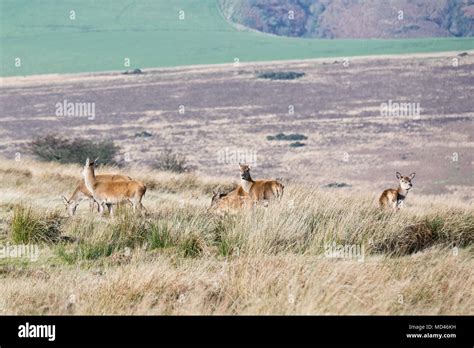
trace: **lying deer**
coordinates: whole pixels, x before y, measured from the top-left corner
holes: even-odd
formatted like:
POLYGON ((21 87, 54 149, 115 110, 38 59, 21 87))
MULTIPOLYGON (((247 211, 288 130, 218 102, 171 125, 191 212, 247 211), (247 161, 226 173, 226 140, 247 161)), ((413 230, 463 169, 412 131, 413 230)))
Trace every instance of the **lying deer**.
POLYGON ((250 202, 250 198, 248 194, 244 190, 240 184, 238 187, 233 190, 229 192, 225 193, 218 191, 219 192, 214 192, 211 203, 211 208, 218 210, 232 210, 242 208, 250 202))
POLYGON ((276 199, 281 199, 283 192, 284 187, 281 183, 276 180, 253 180, 250 175, 250 166, 245 164, 239 164, 240 168, 241 182, 242 189, 250 196, 250 200, 255 204, 261 202, 267 205, 269 201, 276 199))
POLYGON ((135 180, 125 181, 99 181, 95 174, 94 165, 97 160, 90 162, 88 157, 83 170, 84 181, 87 188, 92 194, 94 199, 99 205, 99 212, 102 216, 104 208, 106 204, 112 217, 113 215, 113 205, 114 205, 124 202, 130 202, 135 212, 137 208, 141 211, 144 208, 141 202, 146 192, 146 186, 141 182, 135 180))
MULTIPOLYGON (((89 205, 92 212, 96 203, 93 198, 92 194, 87 188, 83 178, 78 184, 76 188, 70 198, 68 200, 63 194, 62 198, 69 216, 74 216, 76 212, 78 206, 82 200, 89 199, 91 204, 89 205)), ((130 181, 132 180, 129 176, 112 174, 102 174, 96 175, 97 181, 130 181)))
POLYGON ((411 173, 407 178, 407 176, 403 176, 398 172, 396 172, 396 176, 399 181, 399 187, 396 189, 388 189, 384 191, 381 195, 379 199, 380 206, 384 208, 392 208, 396 210, 400 209, 403 205, 403 203, 409 191, 413 186, 411 181, 415 177, 415 173, 411 173))

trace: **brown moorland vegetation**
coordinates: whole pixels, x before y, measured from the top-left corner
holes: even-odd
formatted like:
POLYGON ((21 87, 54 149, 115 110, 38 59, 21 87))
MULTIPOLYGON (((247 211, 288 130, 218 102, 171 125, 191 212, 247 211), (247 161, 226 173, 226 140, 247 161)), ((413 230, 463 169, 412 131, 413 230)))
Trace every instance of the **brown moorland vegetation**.
MULTIPOLYGON (((473 273, 474 210, 471 204, 453 198, 412 195, 403 210, 396 214, 380 210, 377 205, 378 192, 352 195, 345 191, 293 184, 287 186, 282 201, 269 206, 243 209, 232 214, 216 214, 209 208, 213 189, 232 183, 232 178, 212 177, 197 173, 175 174, 140 168, 127 168, 126 174, 144 182, 150 189, 144 201, 148 209, 147 216, 135 215, 123 207, 113 219, 90 212, 86 203, 79 207, 77 216, 69 219, 62 205, 61 195, 71 189, 79 177, 80 166, 23 160, 19 162, 3 160, 0 173, 0 245, 36 245, 39 251, 37 260, 25 258, 0 258, 0 313, 5 314, 471 314, 474 308, 473 273)), ((116 168, 99 168, 98 172, 126 173, 116 168)))

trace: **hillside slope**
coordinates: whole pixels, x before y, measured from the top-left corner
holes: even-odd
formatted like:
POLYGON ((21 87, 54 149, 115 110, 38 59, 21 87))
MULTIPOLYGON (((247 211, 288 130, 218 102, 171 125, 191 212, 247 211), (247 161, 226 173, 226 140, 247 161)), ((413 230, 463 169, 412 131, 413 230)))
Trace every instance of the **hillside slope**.
POLYGON ((261 31, 278 35, 298 37, 331 38, 409 38, 432 37, 459 37, 474 36, 474 2, 470 0, 441 0, 433 1, 417 0, 371 1, 317 0, 278 0, 274 1, 260 0, 220 0, 222 11, 228 19, 236 23, 261 31), (399 11, 403 11, 403 19, 400 15, 399 11))
POLYGON ((400 40, 387 42, 383 40, 363 41, 326 41, 281 37, 246 31, 239 31, 227 22, 220 13, 217 0, 176 0, 171 2, 167 0, 146 0, 133 2, 126 0, 96 2, 88 0, 80 1, 33 1, 0 1, 0 76, 19 76, 41 74, 105 71, 121 71, 137 68, 165 67, 204 64, 233 63, 236 58, 242 62, 364 55, 464 50, 474 47, 473 39, 454 39, 400 40), (71 10, 75 11, 75 20, 70 19, 71 10), (15 65, 19 58, 21 65, 15 65), (130 64, 126 65, 128 57, 130 64))

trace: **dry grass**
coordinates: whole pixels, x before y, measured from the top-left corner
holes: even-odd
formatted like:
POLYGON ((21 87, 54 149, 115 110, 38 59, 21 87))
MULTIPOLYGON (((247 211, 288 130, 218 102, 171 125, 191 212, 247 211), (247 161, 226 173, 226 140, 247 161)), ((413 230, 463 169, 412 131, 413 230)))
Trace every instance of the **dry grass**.
MULTIPOLYGON (((381 212, 376 205, 377 193, 371 194, 350 189, 304 188, 295 183, 288 185, 282 201, 267 208, 245 209, 234 214, 219 214, 209 209, 212 188, 232 185, 232 179, 206 177, 198 174, 171 174, 145 169, 127 169, 126 174, 143 181, 150 187, 143 201, 149 212, 145 217, 134 216, 126 209, 120 209, 115 219, 102 218, 88 212, 88 204, 83 203, 76 218, 67 218, 61 204, 60 195, 70 191, 79 178, 80 166, 2 160, 0 171, 0 229, 0 245, 17 242, 39 243, 40 256, 37 261, 16 258, 0 259, 0 313, 27 314, 470 314, 474 313, 473 272, 474 210, 472 204, 450 198, 409 195, 407 208, 399 213, 381 212), (15 239, 25 225, 35 238, 15 239), (41 237, 53 229, 64 237, 53 240, 41 237), (347 252, 335 255, 328 252, 347 252)), ((103 168, 99 172, 120 172, 115 169, 103 168)))

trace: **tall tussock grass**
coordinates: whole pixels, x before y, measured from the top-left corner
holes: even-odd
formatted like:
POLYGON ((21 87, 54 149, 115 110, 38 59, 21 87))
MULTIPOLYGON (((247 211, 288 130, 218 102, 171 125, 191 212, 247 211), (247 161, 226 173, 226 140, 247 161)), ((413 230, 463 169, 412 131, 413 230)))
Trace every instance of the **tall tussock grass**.
POLYGON ((62 218, 58 212, 40 212, 35 210, 30 206, 19 204, 14 206, 11 222, 10 237, 13 242, 17 244, 24 244, 46 242, 55 242, 58 240, 60 233, 60 227, 62 218))
POLYGON ((341 195, 336 196, 317 189, 305 192, 291 188, 282 201, 273 203, 268 207, 258 206, 231 213, 219 214, 206 207, 187 206, 179 207, 164 206, 146 216, 137 215, 125 208, 118 209, 115 218, 99 218, 95 215, 79 217, 61 227, 57 214, 39 214, 30 207, 19 206, 15 208, 11 225, 12 239, 16 242, 27 242, 31 240, 54 241, 61 234, 78 240, 71 246, 61 249, 60 254, 69 262, 80 260, 95 260, 128 249, 141 248, 147 250, 172 249, 179 255, 192 258, 208 255, 227 257, 244 254, 252 256, 286 254, 311 255, 323 255, 329 245, 362 246, 366 254, 400 256, 411 254, 435 245, 445 247, 462 247, 472 244, 474 237, 474 216, 470 210, 449 209, 421 214, 413 214, 408 210, 396 212, 380 210, 369 197, 355 199, 341 195))
POLYGON ((406 222, 397 233, 392 233, 378 243, 376 247, 379 251, 388 253, 399 256, 413 253, 434 245, 445 247, 464 247, 474 243, 474 214, 462 211, 450 209, 441 213, 437 212, 421 217, 416 218, 412 221, 406 222))

